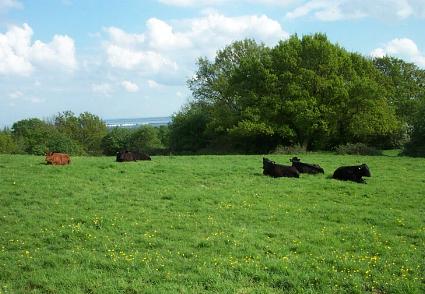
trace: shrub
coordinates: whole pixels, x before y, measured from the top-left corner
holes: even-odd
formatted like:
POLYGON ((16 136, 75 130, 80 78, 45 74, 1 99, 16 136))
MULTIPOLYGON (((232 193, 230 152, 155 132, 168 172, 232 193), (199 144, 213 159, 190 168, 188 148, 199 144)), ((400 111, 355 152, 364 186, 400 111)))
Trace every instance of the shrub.
POLYGON ((0 153, 7 153, 9 154, 18 153, 18 147, 16 143, 13 139, 11 135, 7 133, 0 132, 0 153))
POLYGON ((12 129, 12 136, 17 143, 19 149, 28 154, 43 155, 48 151, 63 152, 71 154, 84 154, 83 148, 76 141, 71 139, 64 133, 58 131, 54 126, 47 123, 36 118, 22 120, 13 124, 12 129))
POLYGON ((79 144, 87 154, 98 155, 102 153, 101 142, 107 133, 107 128, 104 122, 97 116, 88 112, 81 113, 78 117, 71 111, 66 111, 57 115, 54 120, 54 125, 58 131, 79 144))
POLYGON ((348 143, 344 145, 340 145, 335 148, 335 152, 340 155, 344 154, 355 155, 371 155, 375 156, 378 155, 382 155, 382 151, 379 150, 373 147, 367 146, 366 144, 362 143, 348 143))
POLYGON ((408 155, 417 157, 421 157, 425 156, 425 97, 421 104, 413 122, 412 130, 411 135, 411 140, 404 146, 403 155, 408 155))
POLYGON ((170 149, 174 152, 187 152, 191 153, 204 148, 208 146, 208 140, 206 134, 206 130, 209 119, 208 114, 195 104, 184 107, 179 113, 173 115, 171 124, 169 126, 169 135, 170 149))
POLYGON ((152 126, 146 125, 147 126, 142 126, 138 128, 132 133, 130 137, 128 146, 131 150, 141 152, 146 152, 150 153, 151 151, 163 148, 163 145, 162 145, 158 135, 158 129, 152 126))
POLYGON ((48 142, 51 134, 55 132, 55 128, 40 119, 34 118, 19 121, 13 124, 12 129, 12 135, 21 150, 29 154, 39 155, 43 155, 47 151, 49 151, 48 142))
POLYGON ((132 133, 135 131, 130 129, 125 128, 121 128, 115 127, 109 131, 107 135, 102 139, 101 144, 102 150, 105 155, 115 155, 118 151, 122 150, 129 149, 130 140, 132 133))
POLYGON ((77 142, 66 135, 62 133, 59 132, 55 129, 49 136, 48 140, 47 141, 47 147, 48 151, 60 152, 69 154, 74 155, 85 155, 86 153, 81 145, 77 142))
POLYGON ((297 145, 287 146, 278 145, 273 152, 275 154, 299 154, 306 153, 306 149, 304 148, 300 145, 296 144, 297 145))

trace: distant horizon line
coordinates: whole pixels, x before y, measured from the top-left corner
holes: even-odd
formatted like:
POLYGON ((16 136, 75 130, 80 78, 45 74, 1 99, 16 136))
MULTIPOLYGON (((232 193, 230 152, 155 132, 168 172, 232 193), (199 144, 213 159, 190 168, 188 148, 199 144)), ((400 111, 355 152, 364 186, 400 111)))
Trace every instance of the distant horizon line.
POLYGON ((161 117, 139 118, 127 118, 107 119, 103 120, 105 124, 108 128, 121 127, 128 128, 132 128, 137 127, 143 125, 159 126, 166 125, 170 124, 172 120, 172 116, 163 116, 161 117))
MULTIPOLYGON (((160 116, 140 117, 131 117, 111 118, 104 118, 99 116, 103 122, 107 123, 108 121, 119 120, 136 120, 141 119, 145 120, 154 119, 162 119, 166 118, 170 120, 171 122, 172 115, 168 115, 170 116, 160 116)), ((19 121, 21 120, 17 120, 17 121, 10 123, 0 123, 0 130, 6 129, 10 129, 15 122, 19 121)), ((50 119, 47 117, 42 117, 44 118, 36 117, 37 118, 43 121, 47 121, 50 119)), ((29 117, 27 118, 20 119, 22 120, 34 118, 35 117, 29 117)))
POLYGON ((108 120, 125 119, 146 119, 163 118, 171 118, 172 116, 173 115, 169 115, 167 116, 157 116, 141 117, 126 117, 110 118, 103 118, 101 119, 105 121, 108 120))

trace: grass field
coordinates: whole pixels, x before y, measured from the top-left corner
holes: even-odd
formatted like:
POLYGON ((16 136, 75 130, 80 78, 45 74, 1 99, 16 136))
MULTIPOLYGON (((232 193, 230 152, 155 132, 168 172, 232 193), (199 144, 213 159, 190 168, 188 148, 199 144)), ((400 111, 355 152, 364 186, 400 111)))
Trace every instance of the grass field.
MULTIPOLYGON (((0 293, 287 293, 425 293, 425 159, 390 156, 368 157, 313 153, 298 156, 305 162, 319 163, 325 170, 325 175, 302 175, 300 179, 279 178, 275 179, 262 175, 262 156, 196 156, 154 157, 151 162, 116 163, 112 157, 74 157, 70 166, 45 166, 43 157, 0 154, 0 293), (367 163, 372 173, 366 185, 328 179, 337 166, 367 163)), ((290 155, 270 155, 271 160, 289 164, 290 155)))

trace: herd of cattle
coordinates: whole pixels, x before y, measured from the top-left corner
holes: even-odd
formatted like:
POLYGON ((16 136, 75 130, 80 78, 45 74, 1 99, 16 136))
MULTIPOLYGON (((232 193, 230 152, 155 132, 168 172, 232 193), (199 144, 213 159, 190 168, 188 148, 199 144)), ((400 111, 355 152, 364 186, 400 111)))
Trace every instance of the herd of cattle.
MULTIPOLYGON (((323 168, 316 164, 303 163, 299 158, 293 157, 290 161, 292 162, 292 166, 278 164, 266 158, 263 158, 263 174, 268 175, 274 177, 292 177, 299 178, 300 173, 307 173, 311 174, 324 173, 323 168)), ((336 169, 333 174, 332 178, 335 179, 347 181, 347 180, 352 181, 359 183, 365 183, 365 180, 361 177, 371 177, 370 171, 366 163, 361 165, 353 166, 342 166, 336 169)))
MULTIPOLYGON (((292 177, 299 178, 300 173, 316 174, 320 173, 324 174, 324 169, 317 164, 311 164, 302 162, 298 157, 294 157, 289 161, 293 163, 291 166, 279 164, 266 158, 263 158, 263 174, 273 177, 292 177)), ((355 166, 344 166, 337 168, 333 174, 332 178, 347 181, 347 180, 361 183, 365 183, 363 176, 367 177, 371 176, 368 166, 365 164, 355 166)), ((150 156, 143 153, 125 150, 117 152, 116 157, 116 162, 121 162, 143 160, 151 160, 150 156)), ((46 163, 54 165, 65 165, 71 162, 69 155, 64 153, 50 152, 46 154, 46 163)))

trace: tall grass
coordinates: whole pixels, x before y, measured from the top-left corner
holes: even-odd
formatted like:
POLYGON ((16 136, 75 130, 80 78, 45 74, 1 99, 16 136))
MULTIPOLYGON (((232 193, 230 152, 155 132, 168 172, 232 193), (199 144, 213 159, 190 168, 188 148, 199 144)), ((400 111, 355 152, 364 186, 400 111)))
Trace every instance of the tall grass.
MULTIPOLYGON (((315 153, 299 155, 304 162, 319 163, 325 170, 325 175, 302 175, 300 179, 263 177, 261 156, 198 156, 154 157, 151 162, 116 163, 112 157, 74 157, 70 166, 45 166, 43 157, 0 155, 0 293, 205 293, 424 293, 425 216, 425 159, 390 157, 347 156, 315 153), (337 166, 367 163, 372 173, 366 185, 328 179, 337 166)), ((280 163, 289 163, 290 155, 274 155, 270 158, 280 163)))

